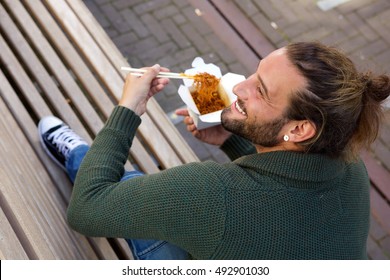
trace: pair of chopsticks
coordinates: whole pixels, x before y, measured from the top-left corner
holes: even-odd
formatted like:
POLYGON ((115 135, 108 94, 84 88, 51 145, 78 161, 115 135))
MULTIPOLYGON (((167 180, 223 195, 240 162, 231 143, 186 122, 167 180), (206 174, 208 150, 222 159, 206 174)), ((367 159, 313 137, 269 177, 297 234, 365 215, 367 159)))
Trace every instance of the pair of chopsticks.
MULTIPOLYGON (((161 72, 160 71, 156 77, 174 79, 193 79, 194 77, 190 75, 187 75, 183 73, 162 72, 161 72)), ((129 71, 131 75, 137 76, 141 76, 147 71, 143 69, 142 69, 127 67, 121 67, 121 70, 125 71, 129 71)))

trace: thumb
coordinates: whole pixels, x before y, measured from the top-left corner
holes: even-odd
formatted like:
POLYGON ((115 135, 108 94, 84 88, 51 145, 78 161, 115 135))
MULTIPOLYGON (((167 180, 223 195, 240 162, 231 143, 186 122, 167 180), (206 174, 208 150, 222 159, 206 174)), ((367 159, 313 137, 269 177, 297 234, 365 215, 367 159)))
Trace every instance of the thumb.
POLYGON ((146 80, 147 82, 151 82, 158 74, 161 68, 159 64, 156 64, 149 68, 148 68, 144 75, 142 75, 142 78, 146 80))

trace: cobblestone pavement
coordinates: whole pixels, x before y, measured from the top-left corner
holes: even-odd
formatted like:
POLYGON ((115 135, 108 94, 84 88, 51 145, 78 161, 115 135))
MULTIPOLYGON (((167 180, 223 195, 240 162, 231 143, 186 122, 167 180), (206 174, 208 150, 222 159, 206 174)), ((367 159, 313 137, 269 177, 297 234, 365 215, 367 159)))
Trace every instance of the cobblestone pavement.
MULTIPOLYGON (((332 1, 290 0, 154 0, 149 1, 135 0, 83 0, 133 67, 149 66, 158 63, 169 68, 175 72, 189 68, 194 57, 201 56, 208 63, 213 63, 219 66, 223 73, 230 72, 238 73, 248 76, 257 64, 258 59, 244 60, 249 56, 249 52, 244 52, 240 44, 233 43, 236 37, 250 47, 254 58, 264 56, 270 49, 275 49, 294 41, 318 41, 339 47, 351 57, 361 70, 373 69, 375 73, 390 72, 390 0, 351 0, 324 12, 317 4, 332 1), (255 41, 260 35, 264 36, 265 44, 255 41), (226 28, 221 28, 220 21, 228 23, 226 28), (213 16, 215 11, 218 16, 213 16)), ((180 82, 174 80, 167 89, 156 97, 159 103, 188 141, 201 160, 210 159, 225 163, 228 159, 216 147, 201 143, 188 134, 180 120, 171 113, 184 105, 176 93, 180 82)), ((369 241, 369 249, 374 259, 390 259, 390 237, 374 220, 369 241)), ((389 156, 389 143, 384 143, 389 156)))

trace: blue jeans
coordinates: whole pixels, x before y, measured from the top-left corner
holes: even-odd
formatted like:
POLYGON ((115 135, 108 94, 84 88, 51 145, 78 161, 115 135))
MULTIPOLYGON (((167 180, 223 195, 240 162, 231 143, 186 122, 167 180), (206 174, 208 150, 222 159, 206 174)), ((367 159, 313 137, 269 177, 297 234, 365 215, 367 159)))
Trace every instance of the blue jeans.
MULTIPOLYGON (((126 239, 135 259, 140 260, 172 260, 189 259, 190 257, 188 253, 182 249, 173 244, 169 243, 165 241, 155 240, 133 239, 126 239)), ((73 183, 81 163, 85 155, 89 149, 89 146, 85 145, 81 145, 73 150, 70 154, 68 159, 65 164, 66 169, 69 177, 72 182, 73 183)), ((121 181, 127 180, 135 177, 145 175, 141 172, 137 171, 126 171, 121 181)))

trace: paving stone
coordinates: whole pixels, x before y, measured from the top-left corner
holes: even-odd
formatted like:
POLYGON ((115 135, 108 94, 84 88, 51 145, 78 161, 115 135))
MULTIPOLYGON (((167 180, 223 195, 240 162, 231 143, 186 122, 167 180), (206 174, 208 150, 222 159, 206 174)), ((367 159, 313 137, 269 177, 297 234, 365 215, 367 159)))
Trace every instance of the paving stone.
POLYGON ((134 6, 143 2, 145 1, 143 0, 130 0, 132 1, 126 0, 115 0, 113 1, 111 0, 112 5, 119 11, 125 8, 130 8, 134 6))
POLYGON ((364 8, 371 5, 372 1, 370 0, 352 0, 354 1, 349 1, 337 7, 337 11, 344 14, 348 13, 352 11, 356 11, 356 10, 364 8))
POLYGON ((112 0, 91 0, 89 1, 93 1, 100 5, 103 4, 104 4, 111 1, 112 0))
POLYGON ((140 15, 141 14, 152 12, 152 11, 160 9, 170 4, 171 1, 169 0, 160 0, 156 1, 143 1, 139 4, 135 6, 134 7, 134 12, 140 15))
POLYGON ((128 9, 123 9, 120 13, 122 17, 134 33, 141 38, 144 38, 150 35, 150 32, 147 27, 140 19, 132 10, 128 9))
POLYGON ((367 252, 370 259, 377 260, 384 260, 388 259, 385 255, 380 246, 370 237, 369 237, 367 241, 367 252))
POLYGON ((385 11, 390 8, 390 2, 387 0, 372 1, 366 0, 367 3, 368 4, 363 7, 357 10, 357 12, 362 18, 367 19, 368 19, 374 16, 383 11, 385 11))
POLYGON ((256 69, 252 69, 254 70, 251 72, 248 71, 240 62, 236 61, 236 62, 229 64, 228 67, 232 73, 235 73, 243 75, 246 77, 248 77, 255 72, 256 69))
MULTIPOLYGON (((257 7, 252 1, 248 0, 245 0, 241 1, 237 1, 236 3, 239 8, 248 16, 250 17, 257 13, 258 12, 258 8, 257 7)), ((271 6, 269 5, 263 5, 266 6, 271 6)))
POLYGON ((90 0, 86 0, 85 3, 88 8, 95 17, 97 20, 101 25, 104 28, 108 27, 110 24, 106 17, 102 13, 99 8, 95 1, 90 0))
POLYGON ((132 32, 128 32, 130 33, 125 33, 118 36, 112 36, 112 34, 111 34, 113 41, 116 45, 118 48, 122 49, 122 48, 134 43, 138 41, 140 39, 132 32))
POLYGON ((271 1, 271 3, 265 3, 264 0, 253 0, 254 4, 260 9, 262 13, 267 15, 269 19, 276 20, 282 17, 280 11, 274 7, 274 6, 271 1))
POLYGON ((320 41, 328 36, 332 33, 332 30, 330 30, 324 27, 319 27, 321 28, 315 29, 309 30, 309 31, 297 36, 295 39, 295 40, 300 41, 316 41, 316 40, 320 41))
POLYGON ((203 17, 199 16, 195 13, 195 9, 191 6, 187 6, 189 7, 186 7, 181 10, 183 15, 184 15, 197 31, 198 32, 202 35, 204 35, 212 33, 211 29, 210 28, 207 24, 202 18, 203 17))
POLYGON ((305 22, 301 21, 294 24, 290 24, 288 27, 283 29, 283 33, 289 38, 293 38, 307 31, 311 27, 305 22))
POLYGON ((139 56, 145 63, 145 65, 153 65, 158 62, 161 57, 161 53, 164 53, 166 56, 170 56, 176 53, 179 49, 177 45, 172 42, 168 42, 164 43, 152 48, 146 49, 143 50, 139 55, 139 56))
POLYGON ((289 8, 290 5, 294 5, 295 3, 290 1, 280 0, 271 0, 271 2, 275 8, 276 9, 280 12, 281 16, 287 19, 291 22, 295 22, 299 20, 297 16, 293 11, 293 10, 289 8))
POLYGON ((362 36, 354 36, 356 37, 349 38, 341 43, 337 44, 337 47, 347 54, 349 54, 353 52, 355 50, 368 44, 367 40, 362 36))
POLYGON ((373 42, 366 45, 361 48, 360 48, 356 51, 358 52, 366 58, 370 58, 384 51, 388 48, 388 46, 383 40, 379 39, 373 42))
POLYGON ((335 30, 337 31, 333 32, 330 33, 326 36, 320 39, 321 43, 334 46, 340 44, 348 38, 347 34, 342 30, 335 30))
POLYGON ((189 6, 188 2, 187 1, 179 0, 172 0, 172 1, 177 7, 182 8, 189 6))
POLYGON ((350 35, 355 35, 355 33, 360 32, 360 34, 364 36, 368 41, 373 41, 378 39, 379 38, 379 34, 368 24, 359 16, 355 13, 351 13, 351 14, 346 15, 346 18, 350 24, 349 24, 345 30, 347 33, 348 29, 350 35))
POLYGON ((181 12, 179 10, 176 6, 172 5, 167 5, 169 6, 164 7, 161 9, 156 10, 153 14, 156 18, 156 19, 161 20, 163 19, 172 17, 177 14, 181 12))
POLYGON ((377 156, 384 166, 389 170, 390 170, 390 151, 388 146, 384 143, 379 139, 377 139, 377 140, 373 146, 373 147, 375 150, 377 156))
POLYGON ((374 62, 375 60, 376 66, 377 66, 375 70, 379 72, 389 72, 390 50, 388 47, 386 50, 373 57, 374 62))
POLYGON ((161 26, 165 29, 170 36, 171 40, 172 40, 181 48, 187 48, 191 46, 191 44, 187 37, 178 27, 173 21, 174 20, 167 18, 169 19, 165 19, 160 22, 161 26))
POLYGON ((181 26, 186 23, 187 23, 187 19, 182 15, 180 14, 176 14, 178 15, 175 15, 172 17, 176 24, 179 24, 177 25, 181 26))
POLYGON ((386 237, 387 235, 387 233, 383 228, 378 222, 375 217, 371 215, 370 220, 370 234, 373 239, 377 241, 378 241, 386 237))
POLYGON ((380 246, 385 255, 387 259, 390 259, 390 236, 388 236, 386 237, 380 241, 380 246))
POLYGON ((184 24, 179 28, 181 28, 183 32, 194 47, 201 53, 205 53, 211 51, 212 49, 209 43, 205 41, 204 36, 203 36, 199 33, 197 31, 193 26, 192 24, 188 23, 184 24))
MULTIPOLYGON (((217 50, 216 55, 214 55, 215 58, 219 57, 220 58, 227 63, 230 63, 238 59, 237 58, 232 52, 231 52, 229 48, 226 47, 220 39, 213 35, 209 35, 205 37, 206 42, 208 42, 213 49, 216 50, 217 50)), ((214 57, 209 57, 212 58, 214 57)))
POLYGON ((109 3, 101 6, 101 10, 105 15, 108 20, 116 30, 120 33, 125 33, 131 30, 131 27, 127 24, 124 23, 124 20, 118 11, 109 3))
POLYGON ((286 41, 286 38, 283 38, 283 37, 280 32, 279 32, 272 27, 271 24, 272 21, 259 12, 258 14, 257 14, 251 18, 256 26, 261 30, 263 31, 265 35, 271 42, 275 42, 286 41))
POLYGON ((390 16, 390 9, 381 13, 376 16, 369 19, 368 22, 373 29, 383 38, 390 44, 390 29, 389 31, 390 25, 389 20, 388 20, 390 16))
POLYGON ((151 14, 147 13, 148 14, 144 14, 140 17, 141 19, 143 24, 147 27, 150 32, 160 43, 163 42, 169 41, 170 39, 168 35, 167 30, 163 29, 159 21, 156 20, 151 14))

